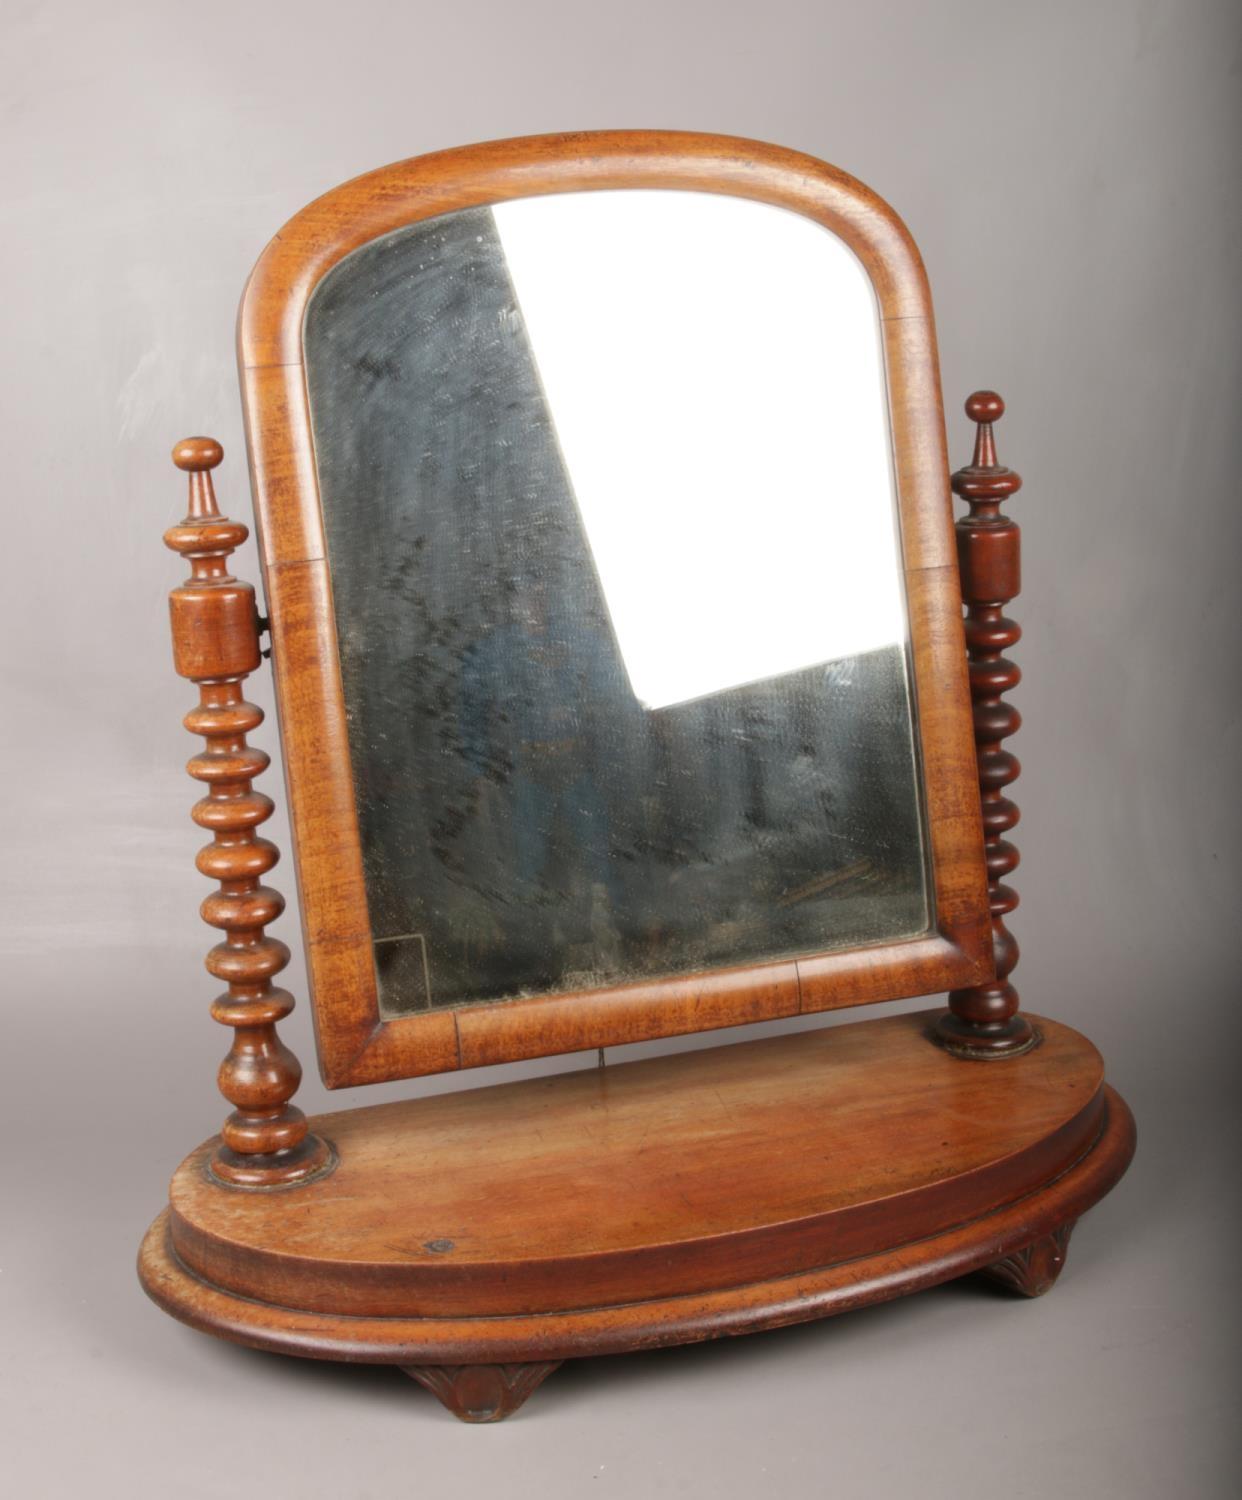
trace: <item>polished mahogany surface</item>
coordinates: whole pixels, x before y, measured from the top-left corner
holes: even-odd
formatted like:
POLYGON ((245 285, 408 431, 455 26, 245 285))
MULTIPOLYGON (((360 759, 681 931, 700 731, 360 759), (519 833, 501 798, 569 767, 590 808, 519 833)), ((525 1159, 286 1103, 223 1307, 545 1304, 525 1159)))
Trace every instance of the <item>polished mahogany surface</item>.
MULTIPOLYGON (((239 318, 239 351, 320 1070, 331 1087, 656 1037, 975 984, 991 976, 991 941, 934 336, 926 278, 910 237, 888 206, 855 180, 811 158, 758 143, 673 132, 607 132, 490 143, 389 166, 327 194, 288 223, 255 267, 239 318), (649 408, 620 421, 607 445, 576 443, 565 402, 597 387, 572 378, 598 296, 548 344, 546 318, 531 317, 530 256, 516 282, 523 317, 479 321, 467 298, 450 333, 513 357, 525 332, 534 349, 629 687, 653 720, 689 719, 673 750, 596 692, 617 666, 606 641, 573 660, 597 606, 572 609, 578 635, 534 587, 516 633, 533 632, 533 649, 507 651, 503 568, 477 598, 461 586, 449 608, 453 567, 412 560, 407 603, 426 602, 430 619, 388 631, 373 597, 336 574, 345 532, 381 572, 403 565, 419 538, 394 492, 368 478, 389 461, 383 442, 346 448, 343 473, 356 492, 334 522, 334 430, 317 373, 316 309, 357 257, 418 243, 420 227, 483 211, 510 225, 531 206, 630 199, 690 200, 793 227, 851 267, 867 317, 865 381, 769 380, 781 438, 762 453, 812 452, 815 483, 747 483, 744 508, 718 506, 719 532, 734 539, 732 572, 714 551, 651 545, 652 526, 678 507, 644 518, 669 464, 647 461, 606 504, 600 499, 674 400, 654 399, 654 384, 680 367, 662 351, 621 393, 653 390, 649 408), (409 794, 411 765, 427 769, 423 712, 386 721, 361 710, 356 665, 360 599, 364 650, 409 697, 431 696, 445 761, 421 806, 409 794), (907 628, 760 668, 739 666, 772 621, 796 622, 787 639, 808 644, 825 620, 863 621, 896 596, 907 628), (772 525, 773 510, 792 495, 805 522, 879 520, 900 567, 865 571, 857 538, 834 546, 772 525), (524 765, 493 688, 517 657, 513 699, 541 687, 527 718, 553 751, 524 765), (697 709, 683 671, 692 646, 714 648, 735 674, 705 685, 706 698, 744 700, 697 709), (635 589, 617 591, 616 545, 597 545, 610 517, 642 556, 635 589), (725 727, 710 776, 678 758, 725 727), (810 694, 798 675, 829 663, 837 675, 810 694), (635 649, 634 614, 654 622, 645 649, 635 649), (863 455, 852 482, 841 483, 842 455, 863 455), (867 423, 852 416, 860 389, 873 404, 867 423), (748 722, 756 690, 771 724, 748 722), (762 756, 731 743, 739 726, 762 756), (874 496, 888 487, 897 525, 874 496), (889 435, 872 442, 876 410, 889 435), (477 659, 452 659, 477 642, 477 659)), ((445 496, 479 500, 521 587, 535 580, 495 504, 508 490, 530 505, 522 465, 540 461, 488 443, 445 448, 437 439, 405 454, 425 500, 437 452, 451 459, 445 496), (470 467, 492 467, 500 450, 510 473, 497 488, 470 467)), ((382 406, 404 381, 426 382, 421 340, 401 345, 395 362, 340 329, 356 397, 382 406)), ((727 331, 749 306, 740 289, 793 286, 803 301, 821 278, 779 275, 761 254, 730 295, 707 302, 727 331)), ((441 512, 433 543, 479 581, 462 532, 441 512)), ((713 359, 678 387, 689 399, 719 368, 780 372, 781 362, 713 359)), ((735 448, 712 440, 689 450, 720 459, 727 480, 735 448)), ((528 378, 520 428, 539 437, 538 415, 528 378)), ((578 407, 612 421, 630 409, 592 398, 578 407)), ((453 411, 461 371, 431 391, 453 411)), ((808 350, 836 349, 839 341, 817 335, 808 350)), ((415 429, 428 415, 397 403, 415 429)), ((767 325, 800 329, 792 314, 767 325)))
MULTIPOLYGON (((173 459, 189 476, 189 511, 165 538, 191 570, 171 597, 175 668, 200 689, 185 726, 206 742, 188 769, 207 789, 192 815, 211 836, 197 867, 218 884, 201 913, 221 933, 206 966, 226 987, 211 1012, 234 1036, 218 1078, 234 1112, 182 1166, 139 1254, 142 1285, 170 1314, 219 1337, 304 1357, 394 1363, 466 1422, 504 1419, 566 1358, 693 1341, 831 1315, 978 1271, 1023 1296, 1041 1296, 1062 1273, 1075 1221, 1118 1182, 1134 1150, 1134 1123, 1090 1043, 1062 1025, 1018 1013, 1011 935, 1015 759, 1002 745, 1019 724, 1005 697, 1018 675, 1003 653, 1020 634, 1002 608, 1018 591, 1018 530, 999 508, 1020 481, 997 462, 991 425, 1004 406, 990 391, 966 403, 978 430, 974 462, 953 478, 972 511, 957 528, 962 583, 953 554, 935 343, 925 278, 910 238, 885 204, 836 169, 778 148, 706 135, 611 132, 494 143, 389 167, 325 196, 288 225, 255 268, 238 334, 320 1064, 330 1086, 492 1063, 951 989, 949 1015, 900 1016, 609 1067, 356 1110, 306 1120, 291 1101, 302 1071, 277 1030, 294 997, 274 984, 290 952, 269 930, 285 903, 264 880, 279 851, 257 833, 274 806, 253 784, 269 757, 248 739, 263 717, 242 690, 262 658, 255 592, 227 567, 247 528, 220 515, 210 479, 223 450, 206 437, 178 443, 173 459), (727 590, 688 589, 734 674, 687 692, 688 653, 666 631, 635 653, 634 614, 617 603, 615 555, 598 545, 600 472, 572 492, 627 683, 645 710, 657 715, 814 670, 822 709, 829 662, 863 690, 864 719, 884 721, 859 662, 897 647, 912 686, 930 926, 910 936, 605 984, 528 995, 385 1014, 378 991, 359 803, 383 798, 351 697, 348 635, 359 614, 334 602, 329 548, 362 544, 319 491, 302 336, 315 288, 368 244, 425 222, 549 194, 651 190, 715 194, 789 211, 837 235, 867 271, 880 313, 907 634, 810 650, 808 660, 738 670, 756 638, 727 590)), ((478 706, 503 696, 503 673, 471 672, 468 652, 443 675, 467 680, 447 744, 486 766, 496 743, 478 732, 478 706)), ((569 639, 529 565, 513 579, 540 607, 516 613, 528 657, 569 639)), ((851 876, 876 875, 828 866, 775 897, 848 911, 851 876)), ((408 370, 351 346, 358 386, 399 388, 408 370)), ((569 589, 579 633, 591 613, 580 545, 569 589)), ((463 827, 421 830, 447 870, 463 827)), ((399 461, 377 491, 405 521, 399 461)), ((652 589, 637 614, 668 620, 669 590, 652 589)), ((789 589, 790 620, 809 598, 812 641, 821 594, 789 589)), ((380 561, 390 532, 353 515, 380 561)), ((527 378, 523 423, 539 431, 537 391, 527 378)), ((727 754, 716 765, 724 816, 732 804, 727 754)), ((470 543, 439 515, 437 546, 470 543)), ((608 924, 586 924, 596 960, 608 924)), ((849 699, 832 703, 849 741, 849 699)), ((363 657, 390 644, 374 628, 363 657)), ((763 770, 789 745, 777 732, 763 770)))
POLYGON ((865 1022, 609 1068, 317 1117, 310 1124, 341 1153, 333 1175, 262 1194, 226 1188, 204 1175, 211 1141, 190 1156, 173 1179, 171 1205, 151 1226, 139 1260, 141 1280, 157 1303, 194 1327, 256 1347, 316 1358, 401 1365, 466 1421, 496 1420, 513 1411, 560 1359, 686 1342, 832 1315, 980 1270, 1028 1297, 1046 1292, 1064 1265, 1072 1224, 1119 1180, 1134 1150, 1134 1123, 1122 1099, 1101 1082, 1100 1056, 1081 1035, 1043 1019, 1038 1049, 984 1064, 961 1061, 927 1041, 927 1013, 865 1022))
POLYGON ((917 1239, 1023 1194, 1082 1155, 1102 1127, 1102 1065, 1094 1047, 1068 1028, 1046 1022, 1044 1046, 1012 1067, 968 1066, 927 1042, 930 1013, 889 1018, 318 1117, 311 1126, 338 1154, 336 1171, 294 1195, 219 1192, 202 1173, 207 1147, 187 1160, 172 1182, 172 1240, 184 1263, 217 1285, 287 1305, 360 1314, 465 1316, 570 1309, 738 1284, 864 1254, 896 1236, 917 1239))

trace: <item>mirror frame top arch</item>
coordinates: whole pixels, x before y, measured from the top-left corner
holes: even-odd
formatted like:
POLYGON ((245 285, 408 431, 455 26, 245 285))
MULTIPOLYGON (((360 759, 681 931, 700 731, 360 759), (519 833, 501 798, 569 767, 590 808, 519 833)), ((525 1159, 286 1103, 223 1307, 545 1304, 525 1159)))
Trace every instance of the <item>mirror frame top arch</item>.
POLYGON ((356 178, 314 201, 291 220, 265 250, 248 281, 237 324, 239 365, 317 1049, 323 1082, 333 1088, 620 1044, 942 991, 993 977, 992 937, 935 333, 927 278, 913 240, 889 205, 847 174, 801 153, 744 139, 684 132, 608 131, 530 137, 480 144, 411 159, 356 178), (327 557, 303 360, 303 325, 309 298, 328 270, 367 242, 424 219, 524 196, 637 187, 730 194, 792 210, 825 226, 853 250, 872 281, 879 307, 887 383, 934 915, 931 932, 909 939, 575 993, 562 992, 383 1019, 379 1009, 327 557))

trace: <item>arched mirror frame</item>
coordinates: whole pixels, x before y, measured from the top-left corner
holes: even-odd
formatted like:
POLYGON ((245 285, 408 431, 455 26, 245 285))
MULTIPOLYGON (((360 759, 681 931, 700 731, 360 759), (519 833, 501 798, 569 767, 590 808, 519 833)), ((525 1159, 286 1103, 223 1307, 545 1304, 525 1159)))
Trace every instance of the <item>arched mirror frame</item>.
POLYGON ((598 132, 500 141, 412 159, 357 178, 315 201, 288 223, 263 254, 249 280, 239 316, 238 351, 297 874, 321 1074, 331 1088, 605 1046, 947 990, 988 979, 993 973, 991 930, 935 334, 926 275, 913 240, 892 210, 862 184, 808 156, 759 143, 711 135, 663 132, 598 132), (917 938, 579 993, 560 993, 382 1019, 379 1010, 334 619, 303 361, 303 316, 316 285, 343 257, 375 238, 432 216, 531 195, 630 187, 734 194, 801 213, 838 235, 858 256, 876 290, 882 327, 930 859, 935 928, 917 938))

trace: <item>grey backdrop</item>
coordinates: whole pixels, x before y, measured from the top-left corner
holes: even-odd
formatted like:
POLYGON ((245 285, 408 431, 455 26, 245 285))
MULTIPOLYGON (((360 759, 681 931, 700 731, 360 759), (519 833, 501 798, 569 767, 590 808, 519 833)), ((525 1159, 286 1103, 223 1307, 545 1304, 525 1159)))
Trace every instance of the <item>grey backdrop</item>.
MULTIPOLYGON (((1234 1104, 1239 893, 1237 631, 1239 8, 1228 0, 682 2, 638 0, 608 10, 563 0, 379 3, 26 3, 3 9, 5 429, 3 1000, 2 1439, 22 1494, 379 1496, 417 1491, 460 1495, 1215 1496, 1235 1493, 1234 1104), (180 770, 193 745, 178 723, 194 694, 171 673, 163 598, 181 567, 158 539, 184 502, 167 450, 178 436, 207 430, 225 443, 221 497, 232 514, 249 516, 232 345, 233 312, 247 271, 268 237, 308 199, 354 174, 405 155, 505 134, 621 125, 689 127, 769 138, 840 163, 895 203, 923 249, 936 299, 954 461, 968 453, 961 398, 991 384, 1008 399, 999 450, 1028 481, 1013 508, 1025 531, 1020 887, 1023 997, 1092 1034, 1140 1119, 1140 1155, 1127 1181, 1080 1226, 1062 1284, 1043 1303, 1008 1303, 959 1286, 823 1325, 562 1371, 511 1425, 467 1430, 398 1374, 305 1365, 235 1350, 174 1325, 140 1296, 131 1257, 180 1156, 219 1123, 213 1073, 227 1039, 208 1019, 190 783, 180 770)), ((488 1080, 482 1076, 370 1090, 373 1098, 488 1080)), ((311 1025, 303 1006, 286 1035, 309 1063, 311 1025)), ((325 1102, 313 1077, 300 1102, 325 1102)))

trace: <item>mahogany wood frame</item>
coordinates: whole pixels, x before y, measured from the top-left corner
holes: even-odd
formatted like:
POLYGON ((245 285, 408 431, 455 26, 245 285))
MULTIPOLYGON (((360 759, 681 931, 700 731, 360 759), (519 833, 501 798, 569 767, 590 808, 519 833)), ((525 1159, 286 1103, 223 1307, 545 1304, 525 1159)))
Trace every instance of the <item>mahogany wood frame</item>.
POLYGON ((248 282, 239 317, 238 346, 251 468, 320 1069, 329 1088, 618 1044, 987 983, 996 977, 934 325, 926 275, 911 237, 892 209, 860 183, 816 159, 769 145, 713 135, 641 131, 569 134, 499 141, 413 159, 365 175, 319 198, 291 220, 266 250, 248 282), (878 299, 886 364, 934 903, 934 931, 920 938, 580 993, 558 993, 384 1020, 379 1014, 325 543, 302 353, 303 318, 315 286, 344 256, 377 237, 435 215, 539 193, 642 187, 732 194, 790 209, 823 224, 847 243, 865 267, 878 299))

